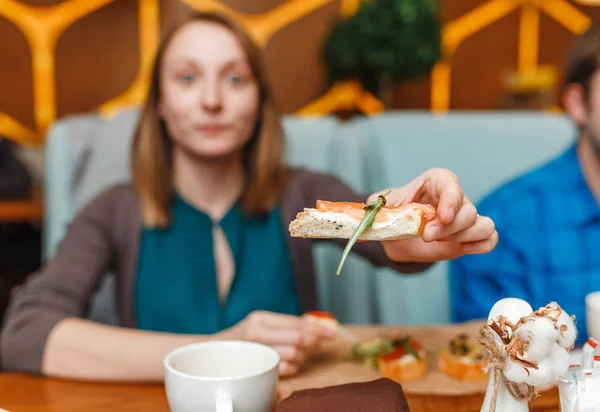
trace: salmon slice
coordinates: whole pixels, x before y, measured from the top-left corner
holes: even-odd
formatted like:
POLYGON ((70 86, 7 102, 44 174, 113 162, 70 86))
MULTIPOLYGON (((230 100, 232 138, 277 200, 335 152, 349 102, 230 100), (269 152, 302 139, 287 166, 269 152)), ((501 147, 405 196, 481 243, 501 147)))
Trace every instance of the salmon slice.
MULTIPOLYGON (((365 214, 365 208, 368 204, 355 202, 336 202, 321 200, 317 200, 316 205, 317 210, 321 212, 333 212, 346 214, 358 220, 362 220, 365 214)), ((401 212, 407 209, 419 209, 423 211, 426 222, 433 220, 436 216, 436 212, 433 206, 427 204, 413 203, 396 206, 383 206, 379 211, 375 217, 375 222, 383 222, 389 219, 389 215, 401 212)))

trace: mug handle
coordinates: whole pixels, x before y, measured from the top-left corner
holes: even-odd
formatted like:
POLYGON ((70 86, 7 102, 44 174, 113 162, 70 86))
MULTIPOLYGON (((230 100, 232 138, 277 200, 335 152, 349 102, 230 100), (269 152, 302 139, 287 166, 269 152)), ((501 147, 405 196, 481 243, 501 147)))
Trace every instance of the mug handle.
POLYGON ((216 412, 233 412, 233 407, 231 398, 224 396, 222 397, 217 398, 216 403, 216 412))

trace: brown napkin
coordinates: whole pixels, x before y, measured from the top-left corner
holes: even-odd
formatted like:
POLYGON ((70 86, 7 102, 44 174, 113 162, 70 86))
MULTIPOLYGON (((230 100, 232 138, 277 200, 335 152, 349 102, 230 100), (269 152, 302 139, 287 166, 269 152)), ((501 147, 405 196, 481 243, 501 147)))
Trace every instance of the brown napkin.
POLYGON ((383 378, 367 382, 353 383, 298 391, 294 392, 280 403, 275 412, 302 412, 309 411, 344 412, 409 412, 410 410, 401 385, 387 378, 383 378))

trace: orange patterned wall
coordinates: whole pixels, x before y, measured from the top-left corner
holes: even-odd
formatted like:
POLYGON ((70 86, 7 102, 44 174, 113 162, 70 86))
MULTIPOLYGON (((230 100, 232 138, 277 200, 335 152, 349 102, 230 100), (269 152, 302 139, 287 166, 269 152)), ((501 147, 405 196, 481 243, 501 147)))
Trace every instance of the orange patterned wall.
MULTIPOLYGON (((359 0, 195 0, 0 0, 0 37, 16 40, 1 46, 0 54, 10 58, 14 50, 15 59, 0 60, 0 87, 6 87, 6 94, 0 93, 0 133, 23 143, 40 144, 48 127, 56 118, 69 113, 98 109, 107 116, 123 107, 139 104, 144 96, 148 71, 164 22, 174 14, 191 10, 218 10, 235 15, 242 20, 259 43, 265 47, 275 82, 276 95, 285 111, 305 115, 319 115, 339 110, 356 108, 366 113, 374 113, 383 109, 378 100, 362 91, 359 85, 349 82, 327 89, 318 58, 318 48, 330 20, 335 14, 351 15, 359 5, 359 0), (83 27, 97 27, 88 37, 74 34, 83 27), (296 56, 289 59, 281 57, 291 49, 296 56), (119 90, 109 96, 102 95, 108 90, 119 90), (122 52, 116 57, 111 54, 113 48, 122 52), (93 96, 101 101, 88 101, 85 96, 93 96), (305 91, 298 89, 298 83, 306 84, 305 91), (102 43, 112 38, 113 46, 102 43), (99 60, 90 67, 90 58, 99 60), (295 49, 298 43, 310 44, 295 49), (9 31, 13 37, 1 36, 9 31)), ((477 95, 479 87, 463 87, 474 62, 484 60, 498 49, 504 57, 514 52, 515 61, 504 58, 503 69, 512 68, 524 71, 539 65, 551 37, 564 49, 573 35, 587 28, 599 2, 594 0, 447 0, 444 4, 445 26, 442 37, 446 57, 437 65, 429 78, 411 85, 401 85, 397 94, 402 108, 429 108, 436 111, 464 108, 468 92, 477 95), (483 32, 501 24, 505 33, 493 35, 496 40, 461 56, 461 49, 469 50, 470 39, 484 38, 483 32), (512 39, 516 40, 515 45, 505 46, 512 39)), ((488 103, 468 103, 473 108, 487 108, 488 103)), ((550 63, 557 64, 557 53, 551 52, 550 63)), ((488 94, 497 94, 497 88, 488 90, 488 94)), ((495 72, 496 83, 500 83, 499 74, 495 72)))

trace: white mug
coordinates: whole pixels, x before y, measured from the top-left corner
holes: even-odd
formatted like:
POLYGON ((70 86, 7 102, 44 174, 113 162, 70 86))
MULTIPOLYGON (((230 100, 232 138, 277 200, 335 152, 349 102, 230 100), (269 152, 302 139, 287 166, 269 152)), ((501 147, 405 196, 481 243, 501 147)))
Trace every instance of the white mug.
POLYGON ((585 299, 586 311, 586 325, 588 336, 600 341, 600 291, 596 291, 591 293, 587 295, 585 299))
POLYGON ((269 412, 273 410, 277 396, 278 367, 280 359, 276 351, 265 345, 244 341, 210 341, 183 346, 172 351, 164 358, 165 376, 165 387, 170 409, 174 412, 269 412))

